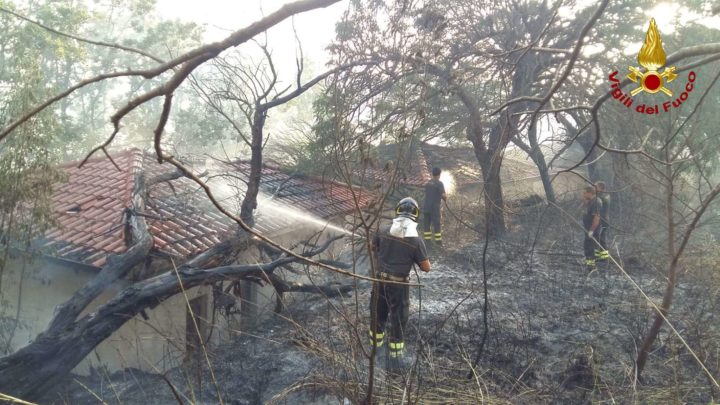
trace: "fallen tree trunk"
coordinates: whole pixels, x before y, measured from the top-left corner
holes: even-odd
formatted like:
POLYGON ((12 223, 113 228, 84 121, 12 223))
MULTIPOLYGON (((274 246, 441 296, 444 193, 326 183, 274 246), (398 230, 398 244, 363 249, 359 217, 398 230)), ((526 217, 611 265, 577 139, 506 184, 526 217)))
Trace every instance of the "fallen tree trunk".
MULTIPOLYGON (((300 260, 295 257, 283 256, 269 263, 246 265, 229 265, 206 269, 195 268, 184 266, 178 269, 177 273, 173 270, 134 284, 120 291, 114 298, 91 313, 60 330, 55 330, 41 334, 35 341, 12 354, 0 359, 0 392, 27 400, 36 400, 59 382, 99 344, 125 323, 143 310, 154 308, 166 299, 180 292, 182 288, 187 289, 220 281, 238 279, 250 275, 258 275, 263 272, 270 273, 276 268, 300 260)), ((326 249, 337 238, 329 240, 321 247, 303 256, 307 257, 315 256, 326 249)))
POLYGON ((110 285, 115 281, 123 277, 136 265, 142 262, 151 250, 153 243, 153 239, 148 230, 143 215, 145 184, 143 173, 136 173, 132 195, 132 203, 133 209, 126 209, 124 213, 125 217, 125 234, 132 243, 125 252, 119 255, 108 255, 106 263, 98 274, 86 284, 73 294, 71 298, 57 308, 56 312, 45 333, 50 333, 64 329, 73 323, 81 312, 110 285))

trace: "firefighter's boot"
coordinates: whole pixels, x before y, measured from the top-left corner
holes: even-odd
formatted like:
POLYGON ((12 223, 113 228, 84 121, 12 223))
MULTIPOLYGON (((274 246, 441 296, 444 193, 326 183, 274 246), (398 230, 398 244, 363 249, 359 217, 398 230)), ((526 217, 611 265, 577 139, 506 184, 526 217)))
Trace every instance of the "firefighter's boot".
POLYGON ((371 330, 369 331, 370 341, 370 350, 375 349, 375 354, 377 355, 382 349, 384 341, 384 333, 382 332, 374 332, 371 330))
POLYGON ((607 250, 603 249, 599 250, 595 250, 595 260, 598 261, 607 261, 609 258, 609 253, 607 250))
POLYGON ((425 230, 423 237, 424 243, 428 251, 431 252, 433 251, 433 247, 432 232, 426 231, 425 230))
POLYGON ((403 372, 409 369, 409 363, 405 356, 404 351, 404 342, 390 342, 388 346, 388 361, 387 370, 390 372, 403 372))
POLYGON ((442 250, 443 244, 442 238, 442 234, 440 233, 435 233, 434 236, 434 243, 437 250, 442 250))

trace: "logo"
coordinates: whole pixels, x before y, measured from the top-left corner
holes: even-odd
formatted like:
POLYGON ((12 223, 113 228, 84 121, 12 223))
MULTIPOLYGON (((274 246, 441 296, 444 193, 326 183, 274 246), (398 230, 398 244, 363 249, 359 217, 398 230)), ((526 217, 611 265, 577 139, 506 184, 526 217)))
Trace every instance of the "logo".
MULTIPOLYGON (((634 103, 632 97, 644 92, 651 95, 660 92, 672 98, 675 93, 664 84, 673 82, 677 77, 675 66, 666 67, 661 74, 660 70, 666 65, 666 56, 658 29, 654 18, 652 18, 642 46, 637 58, 638 63, 645 69, 644 73, 640 68, 629 66, 629 73, 626 77, 640 86, 632 90, 629 96, 621 91, 617 76, 619 71, 614 72, 608 77, 611 81, 611 95, 629 109, 634 103)), ((637 112, 651 115, 669 111, 671 107, 679 108, 693 90, 696 77, 695 71, 690 71, 684 90, 675 100, 662 102, 662 111, 657 104, 653 105, 640 104, 636 108, 637 112)))
POLYGON ((664 86, 664 78, 669 83, 673 81, 677 77, 674 66, 664 69, 663 73, 659 73, 658 69, 663 67, 666 62, 666 56, 658 30, 654 18, 652 18, 642 47, 637 57, 638 63, 646 69, 646 73, 642 73, 637 67, 628 67, 631 73, 626 76, 634 82, 641 86, 631 91, 632 97, 643 91, 652 94, 661 91, 672 98, 673 92, 664 86))

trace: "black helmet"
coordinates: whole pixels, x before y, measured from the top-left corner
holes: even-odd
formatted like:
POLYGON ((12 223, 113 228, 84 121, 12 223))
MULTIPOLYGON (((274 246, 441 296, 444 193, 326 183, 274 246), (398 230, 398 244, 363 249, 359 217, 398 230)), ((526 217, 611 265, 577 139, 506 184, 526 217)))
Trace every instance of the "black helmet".
POLYGON ((419 215, 419 207, 417 203, 414 199, 410 197, 406 197, 399 201, 396 207, 395 212, 396 216, 404 217, 409 218, 416 222, 418 221, 419 215))

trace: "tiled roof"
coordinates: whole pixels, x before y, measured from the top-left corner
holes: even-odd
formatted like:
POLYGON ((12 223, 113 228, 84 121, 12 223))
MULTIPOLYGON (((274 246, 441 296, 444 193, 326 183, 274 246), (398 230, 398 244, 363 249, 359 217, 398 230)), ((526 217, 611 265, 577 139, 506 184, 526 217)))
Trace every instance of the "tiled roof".
MULTIPOLYGON (((504 153, 504 162, 511 162, 510 166, 515 174, 514 178, 526 178, 539 176, 539 170, 536 165, 531 159, 528 154, 516 146, 508 146, 504 153)), ((541 144, 540 148, 545 157, 546 163, 549 163, 554 155, 552 150, 549 145, 541 144)), ((562 167, 558 162, 567 162, 565 158, 555 161, 554 167, 562 167)), ((561 147, 558 143, 555 147, 558 152, 561 147)), ((551 166, 550 173, 555 172, 551 166)))
POLYGON ((442 170, 451 172, 457 186, 461 187, 465 185, 483 183, 482 173, 478 162, 471 147, 459 148, 453 148, 427 144, 422 144, 422 150, 430 167, 440 167, 442 170))
MULTIPOLYGON (((141 170, 146 171, 146 180, 160 173, 174 170, 173 166, 162 166, 139 150, 133 149, 111 155, 119 170, 108 158, 100 157, 89 160, 83 167, 79 168, 77 162, 65 164, 61 167, 67 176, 67 181, 57 185, 52 196, 52 207, 59 226, 47 232, 40 244, 43 250, 49 250, 52 255, 96 266, 103 266, 108 253, 118 253, 127 249, 124 239, 124 210, 130 207, 135 175, 141 170)), ((195 254, 220 241, 220 237, 231 229, 223 216, 200 201, 195 194, 197 187, 190 179, 182 178, 172 181, 172 188, 166 183, 160 183, 148 188, 148 201, 144 211, 148 216, 146 220, 154 240, 154 247, 157 251, 176 256, 184 257, 195 254)))
POLYGON ((392 172, 388 170, 390 162, 399 163, 398 174, 398 184, 422 187, 432 178, 424 154, 418 145, 382 144, 375 149, 375 155, 370 165, 354 170, 353 175, 357 178, 364 184, 370 184, 375 185, 387 182, 392 172))
MULTIPOLYGON (((483 183, 482 173, 477 159, 471 147, 458 148, 454 147, 446 147, 437 145, 423 144, 422 149, 427 161, 429 167, 440 167, 442 170, 450 172, 454 178, 456 186, 461 187, 468 185, 479 184, 483 183)), ((518 159, 514 156, 510 156, 506 150, 501 167, 501 176, 504 182, 510 182, 519 180, 538 175, 537 169, 533 162, 518 159)))
POLYGON ((45 235, 44 245, 53 249, 56 256, 97 265, 103 264, 107 252, 121 252, 126 248, 123 239, 123 211, 130 203, 134 174, 141 164, 141 154, 131 151, 116 155, 114 160, 122 170, 116 170, 108 159, 92 159, 82 168, 78 168, 76 164, 66 164, 61 167, 68 177, 68 181, 58 185, 55 189, 51 199, 55 218, 59 226, 48 231, 45 235))
MULTIPOLYGON (((259 206, 256 212, 256 227, 261 231, 269 234, 297 223, 303 220, 302 216, 306 213, 316 218, 329 219, 337 216, 354 212, 357 206, 364 209, 375 196, 366 190, 358 187, 352 187, 327 179, 316 178, 297 174, 286 173, 276 166, 266 164, 263 168, 258 201, 259 206)), ((240 161, 232 164, 233 174, 245 181, 250 170, 250 162, 240 161)))
MULTIPOLYGON (((120 171, 106 157, 90 159, 82 168, 77 168, 77 162, 62 165, 68 180, 57 185, 52 195, 52 207, 59 226, 47 232, 38 244, 54 256, 102 267, 108 253, 118 253, 125 250, 123 217, 125 209, 130 207, 135 174, 143 169, 146 180, 163 173, 174 171, 174 166, 158 164, 152 156, 136 149, 127 151, 111 154, 120 171)), ((158 183, 148 187, 145 211, 147 224, 154 239, 154 250, 178 257, 192 256, 214 245, 235 228, 235 224, 210 204, 202 189, 190 179, 180 178, 169 182, 158 183)), ((367 191, 320 179, 289 175, 274 167, 264 167, 261 185, 260 210, 256 212, 256 228, 267 236, 293 225, 293 215, 280 215, 276 212, 262 210, 272 204, 284 207, 294 207, 300 216, 309 213, 322 219, 354 211, 353 190, 360 207, 366 206, 372 197, 367 191)), ((238 163, 231 167, 224 167, 236 178, 247 180, 250 164, 238 163)))

